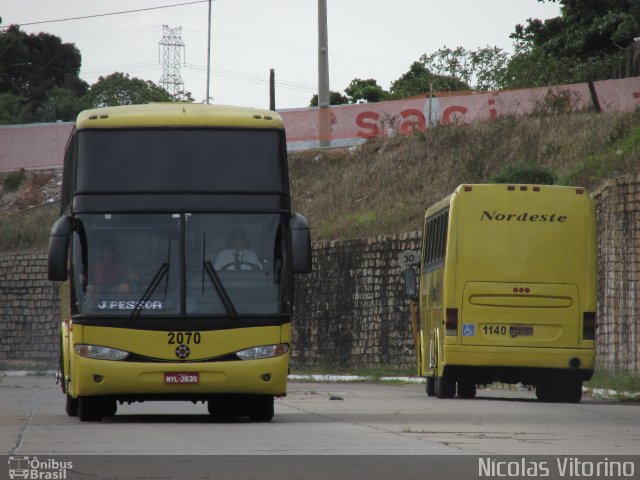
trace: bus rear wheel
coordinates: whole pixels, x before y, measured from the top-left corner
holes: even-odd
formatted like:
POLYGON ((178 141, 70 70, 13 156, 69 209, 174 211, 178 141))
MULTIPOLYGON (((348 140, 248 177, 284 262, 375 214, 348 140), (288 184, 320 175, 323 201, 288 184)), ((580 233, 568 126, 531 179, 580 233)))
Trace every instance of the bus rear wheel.
POLYGON ((431 376, 427 376, 429 377, 426 377, 426 392, 427 396, 431 397, 435 396, 435 377, 431 376))
POLYGON ((571 380, 566 382, 563 386, 562 393, 562 401, 569 403, 580 403, 582 396, 582 381, 578 380, 571 380))
POLYGON ((456 391, 456 381, 449 376, 445 374, 441 377, 435 376, 435 392, 436 396, 440 399, 449 398, 454 398, 456 391))
POLYGON ((102 411, 102 415, 106 417, 110 417, 115 415, 117 411, 117 403, 115 399, 103 399, 101 407, 102 411))
POLYGON ((558 380, 546 380, 539 382, 536 386, 536 396, 539 400, 543 402, 547 402, 551 403, 563 401, 563 387, 558 380))
POLYGON ((457 393, 459 398, 468 399, 475 398, 476 394, 476 384, 471 380, 459 380, 457 384, 457 393))

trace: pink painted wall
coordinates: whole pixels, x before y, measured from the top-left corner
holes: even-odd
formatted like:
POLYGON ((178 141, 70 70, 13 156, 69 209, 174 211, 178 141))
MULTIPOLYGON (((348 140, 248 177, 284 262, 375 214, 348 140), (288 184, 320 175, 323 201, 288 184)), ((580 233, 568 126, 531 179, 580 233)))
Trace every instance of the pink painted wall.
MULTIPOLYGON (((353 145, 381 134, 388 134, 390 128, 394 133, 407 134, 415 130, 424 130, 431 125, 455 123, 469 123, 495 118, 506 115, 526 115, 534 112, 548 95, 568 95, 573 109, 583 109, 592 106, 588 85, 579 84, 505 91, 481 92, 472 92, 465 94, 446 94, 432 99, 429 109, 429 98, 417 98, 366 104, 331 106, 330 122, 331 140, 332 145, 353 145)), ((640 107, 640 76, 624 79, 595 82, 596 91, 603 112, 630 111, 640 107)), ((288 148, 292 150, 311 148, 318 145, 319 112, 317 108, 306 108, 280 111, 286 125, 288 148)))
MULTIPOLYGON (((573 109, 583 109, 592 106, 587 84, 579 84, 506 91, 482 92, 472 92, 464 94, 443 94, 431 100, 423 98, 406 99, 368 104, 342 105, 330 107, 330 143, 334 146, 355 145, 379 134, 408 134, 416 130, 423 130, 435 124, 468 123, 491 119, 506 115, 525 115, 534 112, 548 95, 569 95, 573 109)), ((64 148, 73 127, 71 123, 0 126, 0 171, 62 167, 64 148)), ((313 148, 319 145, 318 137, 319 115, 317 108, 299 108, 279 111, 285 123, 289 151, 313 148)), ((596 82, 595 87, 603 112, 630 111, 640 107, 640 76, 623 79, 596 82)))
POLYGON ((63 165, 65 145, 73 129, 73 123, 51 123, 49 124, 37 124, 4 126, 0 127, 0 171, 12 171, 21 169, 34 170, 49 168, 59 168, 63 165))

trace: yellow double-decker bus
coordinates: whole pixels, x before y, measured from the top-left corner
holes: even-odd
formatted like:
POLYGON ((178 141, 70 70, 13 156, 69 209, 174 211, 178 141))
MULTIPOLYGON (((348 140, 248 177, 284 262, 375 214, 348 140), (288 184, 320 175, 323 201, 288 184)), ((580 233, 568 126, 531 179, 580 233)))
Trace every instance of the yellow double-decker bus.
POLYGON ((240 414, 256 421, 270 421, 274 413, 274 397, 286 394, 291 329, 293 273, 309 271, 311 263, 309 225, 303 216, 291 212, 284 124, 278 113, 254 109, 192 104, 154 104, 88 110, 79 115, 65 154, 61 216, 53 226, 49 243, 49 280, 60 281, 61 317, 59 379, 66 397, 66 412, 85 422, 116 414, 118 403, 157 400, 182 400, 207 403, 212 415, 240 414))
MULTIPOLYGON (((414 293, 419 305, 413 317, 418 371, 427 378, 426 394, 440 398, 451 398, 457 393, 460 398, 474 398, 478 385, 494 382, 519 383, 535 386, 537 398, 544 401, 580 402, 582 394, 582 382, 591 378, 594 368, 597 289, 597 251, 594 203, 583 188, 541 185, 462 185, 453 193, 426 210, 420 259, 419 284, 414 293)), ((408 270, 407 281, 411 284, 413 270, 408 270)))

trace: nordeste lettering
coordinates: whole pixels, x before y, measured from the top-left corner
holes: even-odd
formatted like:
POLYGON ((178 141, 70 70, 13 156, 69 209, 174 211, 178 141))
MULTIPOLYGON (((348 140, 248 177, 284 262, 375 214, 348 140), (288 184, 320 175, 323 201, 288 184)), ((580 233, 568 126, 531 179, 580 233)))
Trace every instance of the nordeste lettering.
POLYGON ((556 213, 532 214, 528 212, 514 213, 509 213, 499 212, 496 210, 491 211, 483 210, 479 221, 514 222, 527 222, 550 223, 565 223, 569 218, 565 215, 560 215, 556 213))

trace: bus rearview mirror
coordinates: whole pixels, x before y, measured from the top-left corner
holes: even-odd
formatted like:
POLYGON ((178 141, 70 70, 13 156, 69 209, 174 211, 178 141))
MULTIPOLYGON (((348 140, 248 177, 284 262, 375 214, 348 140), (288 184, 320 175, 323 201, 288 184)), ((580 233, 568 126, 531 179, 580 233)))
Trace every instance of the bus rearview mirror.
POLYGON ((68 264, 68 253, 69 243, 73 229, 71 218, 65 215, 59 218, 52 227, 49 239, 48 256, 48 279, 52 281, 65 281, 67 278, 68 264))
POLYGON ((304 216, 298 213, 295 213, 291 216, 289 224, 291 233, 292 247, 292 267, 293 273, 307 273, 311 272, 311 243, 309 222, 304 216))

